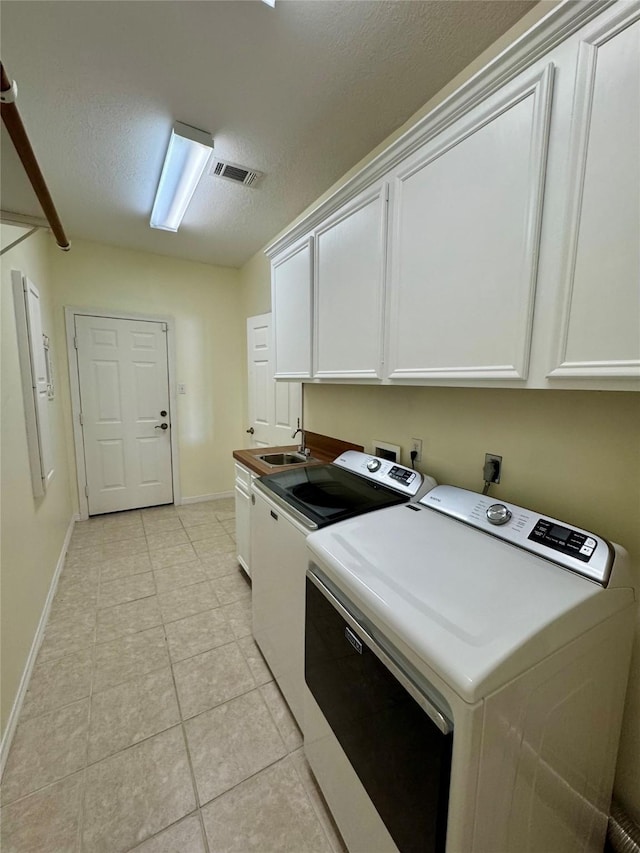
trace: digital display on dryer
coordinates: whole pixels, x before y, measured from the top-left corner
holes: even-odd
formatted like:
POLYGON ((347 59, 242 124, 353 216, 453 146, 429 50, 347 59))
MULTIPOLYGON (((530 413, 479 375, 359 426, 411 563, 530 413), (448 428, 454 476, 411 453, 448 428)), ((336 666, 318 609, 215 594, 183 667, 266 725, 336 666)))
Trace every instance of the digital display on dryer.
POLYGON ((578 531, 558 525, 546 519, 540 518, 527 538, 544 545, 549 548, 571 556, 585 563, 589 561, 597 545, 596 540, 578 531))
POLYGON ((571 534, 571 530, 567 528, 561 527, 554 524, 550 529, 548 535, 557 539, 563 542, 567 541, 571 534))

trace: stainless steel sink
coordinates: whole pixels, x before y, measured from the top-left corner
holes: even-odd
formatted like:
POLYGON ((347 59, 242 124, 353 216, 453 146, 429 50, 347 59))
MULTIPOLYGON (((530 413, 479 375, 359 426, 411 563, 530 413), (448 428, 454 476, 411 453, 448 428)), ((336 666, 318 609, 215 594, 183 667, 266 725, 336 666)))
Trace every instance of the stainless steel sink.
POLYGON ((256 457, 271 466, 281 466, 305 463, 311 461, 311 458, 301 453, 292 452, 286 453, 269 453, 256 457))

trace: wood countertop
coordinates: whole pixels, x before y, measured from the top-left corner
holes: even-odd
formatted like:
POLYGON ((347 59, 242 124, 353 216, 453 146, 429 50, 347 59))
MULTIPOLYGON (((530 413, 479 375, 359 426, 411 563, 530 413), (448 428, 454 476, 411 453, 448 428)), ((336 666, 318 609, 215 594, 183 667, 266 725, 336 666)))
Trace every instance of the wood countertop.
POLYGON ((300 467, 329 463, 346 450, 354 450, 363 451, 363 446, 306 431, 305 436, 305 443, 311 454, 310 460, 305 463, 298 463, 293 465, 271 466, 256 457, 269 453, 278 453, 297 452, 299 448, 295 445, 268 447, 256 447, 232 451, 235 460, 253 472, 261 476, 300 467))

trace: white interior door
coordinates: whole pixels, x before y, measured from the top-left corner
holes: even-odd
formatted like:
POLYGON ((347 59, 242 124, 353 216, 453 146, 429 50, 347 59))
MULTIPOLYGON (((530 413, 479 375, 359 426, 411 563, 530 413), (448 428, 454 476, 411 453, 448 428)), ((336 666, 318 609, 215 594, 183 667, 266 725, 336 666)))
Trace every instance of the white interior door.
POLYGON ((173 500, 166 324, 158 322, 75 315, 75 325, 82 426, 87 483, 87 496, 90 515, 169 503, 173 500))
POLYGON ((301 382, 275 382, 274 377, 273 344, 272 333, 272 316, 270 313, 247 318, 248 380, 249 446, 269 446, 288 445, 292 443, 291 436, 297 425, 297 421, 301 416, 301 382))

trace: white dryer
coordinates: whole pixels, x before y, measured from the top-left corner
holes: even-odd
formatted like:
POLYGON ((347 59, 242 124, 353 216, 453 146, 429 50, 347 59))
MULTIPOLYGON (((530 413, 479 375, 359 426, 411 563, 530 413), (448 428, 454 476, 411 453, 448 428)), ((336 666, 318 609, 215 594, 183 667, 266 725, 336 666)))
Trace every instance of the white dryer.
POLYGON ((416 503, 393 507, 333 525, 307 537, 308 559, 305 642, 305 751, 351 853, 467 852, 503 853, 576 853, 603 849, 630 658, 635 608, 626 552, 591 533, 510 504, 497 504, 489 497, 448 486, 438 486, 416 503))

